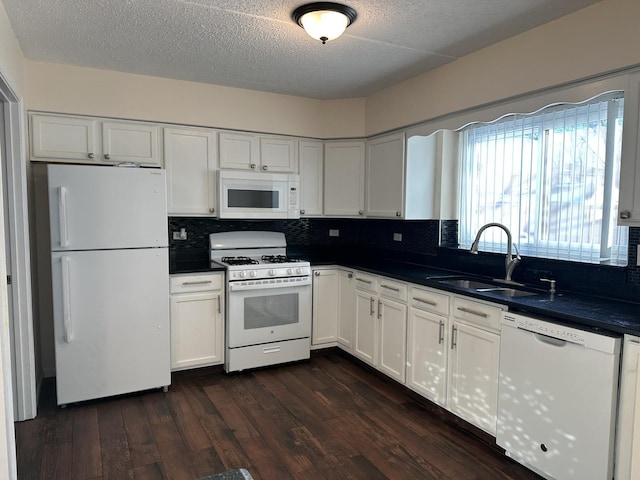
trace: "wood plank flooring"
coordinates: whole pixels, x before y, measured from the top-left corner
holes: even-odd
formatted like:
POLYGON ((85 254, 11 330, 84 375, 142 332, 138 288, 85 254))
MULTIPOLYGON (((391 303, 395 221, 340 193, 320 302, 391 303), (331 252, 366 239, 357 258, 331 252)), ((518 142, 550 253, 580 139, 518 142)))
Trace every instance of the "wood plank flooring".
POLYGON ((120 479, 149 480, 193 480, 235 468, 246 468, 256 480, 312 479, 317 480, 366 479, 431 480, 536 480, 540 478, 444 418, 442 414, 418 404, 406 391, 337 351, 326 355, 314 356, 311 361, 229 375, 218 369, 204 369, 176 374, 169 392, 153 391, 75 405, 62 409, 56 407, 53 381, 46 382, 37 419, 16 424, 19 479, 109 480, 120 479))

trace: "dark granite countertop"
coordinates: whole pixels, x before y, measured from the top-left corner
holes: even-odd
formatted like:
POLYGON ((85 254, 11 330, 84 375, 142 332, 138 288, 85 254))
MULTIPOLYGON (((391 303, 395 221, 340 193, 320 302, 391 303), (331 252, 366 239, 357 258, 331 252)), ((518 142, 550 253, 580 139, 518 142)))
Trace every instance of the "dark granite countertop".
POLYGON ((197 251, 195 252, 182 252, 170 251, 169 260, 169 274, 202 273, 220 271, 224 271, 225 267, 215 262, 210 261, 208 252, 197 251))
POLYGON ((299 256, 309 260, 313 266, 334 265, 350 268, 420 285, 460 294, 508 306, 510 310, 534 315, 538 317, 545 317, 549 320, 574 326, 580 326, 593 330, 601 330, 619 334, 626 333, 640 335, 640 304, 619 300, 579 294, 560 290, 552 295, 548 291, 532 288, 539 294, 531 296, 512 297, 490 292, 479 292, 475 290, 448 285, 430 277, 452 275, 462 275, 485 280, 489 279, 460 272, 445 270, 428 266, 392 260, 336 260, 324 256, 299 256))

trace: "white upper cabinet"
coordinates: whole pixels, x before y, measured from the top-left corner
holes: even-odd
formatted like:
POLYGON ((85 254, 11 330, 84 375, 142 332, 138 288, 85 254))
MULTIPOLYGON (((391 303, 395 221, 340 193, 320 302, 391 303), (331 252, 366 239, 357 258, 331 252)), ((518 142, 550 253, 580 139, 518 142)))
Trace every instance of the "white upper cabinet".
POLYGON ((262 171, 281 173, 294 173, 297 169, 297 140, 289 137, 263 136, 249 133, 231 132, 220 132, 219 140, 220 144, 220 168, 262 171))
POLYGON ((371 217, 403 217, 404 213, 405 143, 404 133, 400 133, 376 138, 367 142, 366 175, 366 216, 371 217))
POLYGON ((629 75, 629 83, 625 93, 625 107, 620 178, 618 217, 618 225, 640 226, 640 121, 640 73, 629 75))
POLYGON ((162 167, 161 129, 158 125, 141 122, 101 120, 88 117, 44 114, 30 114, 31 159, 35 160, 76 162, 81 163, 111 164, 125 162, 134 162, 144 166, 162 167))
POLYGON ((353 217, 364 216, 365 153, 365 141, 331 141, 324 144, 325 151, 324 180, 324 214, 328 216, 353 217))
POLYGON ((299 145, 299 171, 301 183, 300 212, 300 216, 320 216, 323 212, 323 167, 324 163, 323 152, 323 143, 319 141, 300 140, 299 145))
POLYGON ((164 150, 165 166, 167 173, 167 190, 168 212, 171 215, 215 216, 216 209, 217 134, 214 130, 198 129, 176 128, 164 128, 164 150))

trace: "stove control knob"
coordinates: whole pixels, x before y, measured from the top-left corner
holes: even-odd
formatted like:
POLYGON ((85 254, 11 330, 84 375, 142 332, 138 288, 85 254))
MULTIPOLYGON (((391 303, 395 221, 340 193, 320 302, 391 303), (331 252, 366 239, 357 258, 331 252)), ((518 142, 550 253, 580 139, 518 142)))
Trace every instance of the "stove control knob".
POLYGON ((302 274, 304 273, 304 269, 301 267, 297 267, 296 269, 296 273, 298 274, 302 274))
POLYGON ((256 277, 257 273, 255 270, 253 270, 250 272, 250 276, 252 277, 256 277))
POLYGON ((276 275, 276 271, 274 269, 270 269, 268 272, 268 273, 270 276, 274 276, 276 275))
POLYGON ((293 273, 293 269, 291 268, 287 268, 286 273, 287 271, 287 274, 291 275, 293 273))
POLYGON ((238 274, 240 278, 245 278, 246 276, 246 272, 242 271, 240 272, 238 273, 240 274, 238 274))

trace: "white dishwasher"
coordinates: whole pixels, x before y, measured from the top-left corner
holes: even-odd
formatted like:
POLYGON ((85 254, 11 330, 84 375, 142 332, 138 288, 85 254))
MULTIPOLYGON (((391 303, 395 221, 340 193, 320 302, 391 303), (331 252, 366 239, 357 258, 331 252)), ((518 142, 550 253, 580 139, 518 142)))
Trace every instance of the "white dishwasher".
POLYGON ((613 458, 620 349, 621 339, 565 326, 510 312, 503 312, 501 325, 500 374, 498 408, 497 443, 506 450, 506 454, 546 478, 558 480, 609 480, 613 478, 613 458))

